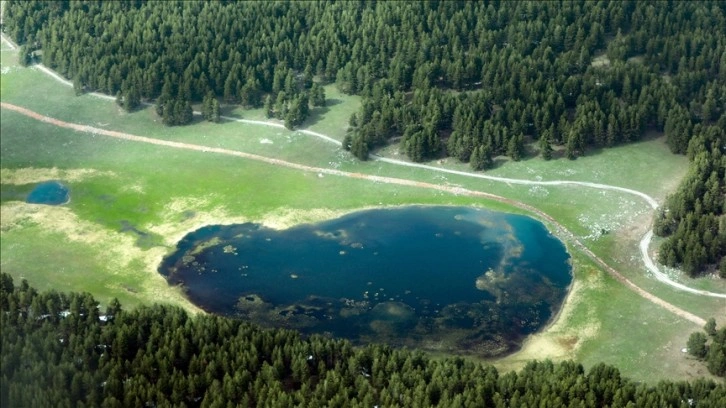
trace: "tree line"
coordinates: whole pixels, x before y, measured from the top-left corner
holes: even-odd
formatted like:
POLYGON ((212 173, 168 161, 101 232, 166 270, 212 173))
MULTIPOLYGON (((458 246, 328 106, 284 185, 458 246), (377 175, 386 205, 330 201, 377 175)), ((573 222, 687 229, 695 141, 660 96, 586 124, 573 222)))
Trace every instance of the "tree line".
POLYGON ((640 140, 647 131, 664 132, 669 149, 695 160, 688 181, 667 202, 657 220, 657 233, 669 237, 660 253, 660 261, 698 275, 714 265, 726 275, 726 224, 722 203, 726 200, 723 165, 716 156, 724 153, 723 133, 726 108, 726 4, 718 1, 680 2, 535 2, 290 2, 120 1, 107 2, 27 0, 7 2, 4 29, 21 45, 21 62, 30 63, 36 58, 73 81, 77 94, 90 90, 116 95, 120 106, 133 111, 143 100, 156 100, 157 112, 167 126, 192 122, 192 103, 201 102, 205 119, 218 122, 222 103, 264 108, 268 117, 281 119, 290 129, 303 124, 313 108, 326 104, 322 84, 334 82, 342 92, 362 95, 361 109, 351 117, 343 146, 363 160, 376 148, 398 140, 401 152, 415 162, 450 156, 481 170, 493 167, 497 155, 516 160, 539 153, 546 160, 562 155, 572 160, 590 150, 640 140), (694 197, 709 179, 710 203, 697 203, 694 197), (708 138, 719 152, 706 145, 707 157, 697 159, 693 145, 703 145, 708 138))
POLYGON ((656 234, 669 237, 660 245, 658 258, 660 262, 670 266, 681 266, 683 270, 691 276, 695 276, 703 272, 708 265, 715 265, 721 278, 726 278, 726 115, 723 115, 716 126, 712 126, 702 130, 700 125, 695 126, 697 136, 689 140, 688 155, 691 160, 689 171, 675 193, 669 196, 656 215, 654 229, 656 234))
POLYGON ((637 383, 622 377, 616 368, 599 363, 586 371, 582 365, 572 362, 531 361, 519 372, 500 373, 493 367, 458 358, 431 359, 423 353, 377 345, 356 348, 346 341, 316 336, 302 338, 296 331, 265 329, 237 320, 211 315, 189 316, 180 308, 161 305, 145 306, 125 311, 115 299, 104 308, 88 293, 38 292, 24 280, 17 286, 7 273, 0 276, 0 328, 2 332, 0 354, 0 406, 110 407, 157 406, 222 407, 229 406, 329 406, 333 407, 412 406, 470 407, 493 406, 568 406, 657 407, 668 406, 721 407, 726 404, 726 387, 709 380, 699 379, 689 383, 664 381, 654 385, 637 383))
POLYGON ((268 114, 298 126, 304 120, 309 106, 319 98, 315 80, 337 83, 341 91, 363 95, 364 101, 347 145, 359 157, 393 137, 403 137, 402 150, 416 162, 446 154, 470 162, 472 155, 507 155, 516 160, 524 153, 522 141, 540 140, 545 156, 548 144, 561 145, 571 159, 593 146, 608 146, 639 139, 647 128, 665 130, 674 151, 685 152, 695 123, 713 121, 723 114, 724 70, 722 61, 726 40, 717 33, 726 31, 723 3, 715 2, 646 3, 642 2, 518 2, 514 4, 454 2, 161 2, 155 1, 81 2, 9 1, 5 29, 29 50, 42 49, 42 62, 86 89, 135 98, 179 101, 180 108, 169 104, 169 123, 185 122, 184 103, 201 101, 210 92, 225 102, 250 107, 266 106, 268 114), (593 65, 593 57, 604 53, 610 63, 593 65))

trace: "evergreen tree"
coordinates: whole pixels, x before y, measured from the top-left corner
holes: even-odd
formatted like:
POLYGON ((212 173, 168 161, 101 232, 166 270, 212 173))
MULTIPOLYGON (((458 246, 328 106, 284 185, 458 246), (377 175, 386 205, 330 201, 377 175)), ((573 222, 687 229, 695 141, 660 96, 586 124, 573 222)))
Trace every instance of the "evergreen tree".
POLYGON ((132 112, 138 108, 141 104, 140 99, 140 95, 136 87, 132 85, 127 85, 121 94, 122 96, 122 105, 123 109, 127 112, 132 112))
POLYGON ((276 101, 274 108, 275 116, 276 117, 283 120, 287 117, 288 111, 288 102, 286 92, 282 91, 277 94, 276 101))
POLYGON ((218 122, 220 118, 219 103, 214 94, 210 91, 205 96, 203 100, 202 107, 202 115, 205 120, 212 122, 218 122))
POLYGON ((707 322, 704 327, 704 331, 705 331, 707 335, 712 337, 716 335, 716 323, 715 319, 712 317, 707 320, 707 322))
POLYGON ((33 53, 32 49, 26 44, 24 44, 19 47, 18 57, 18 61, 21 66, 29 66, 33 61, 33 56, 32 58, 33 53))
POLYGON ((264 109, 266 117, 269 118, 273 118, 274 116, 274 107, 273 103, 272 96, 268 94, 268 95, 265 96, 263 109, 264 109))
POLYGON ((708 350, 707 363, 707 368, 712 374, 723 377, 726 377, 726 329, 721 329, 720 333, 715 338, 708 350))
POLYGON ((708 350, 706 346, 707 339, 705 335, 701 332, 695 332, 690 335, 687 343, 688 353, 700 359, 704 358, 706 355, 708 350))
POLYGON ((210 121, 217 123, 220 121, 220 105, 217 99, 213 98, 211 102, 211 106, 210 121))
POLYGON ((117 106, 122 107, 124 106, 124 99, 123 95, 120 90, 116 92, 115 98, 115 102, 117 106))
POLYGON ((553 151, 550 140, 549 131, 545 131, 539 140, 540 154, 544 160, 548 160, 552 159, 553 151))
POLYGON ((491 146, 487 144, 478 146, 473 150, 470 160, 471 167, 475 170, 483 170, 491 168, 493 166, 492 151, 491 146))
POLYGON ((515 161, 519 161, 522 157, 524 153, 524 147, 523 136, 520 132, 520 134, 510 138, 507 148, 507 154, 511 159, 515 161))
POLYGON ((577 147, 578 143, 577 140, 577 136, 574 130, 570 132, 570 133, 565 146, 565 155, 568 159, 572 160, 576 159, 578 155, 577 152, 577 147))
POLYGON ((81 82, 79 75, 75 75, 73 78, 73 87, 75 95, 78 96, 82 95, 84 92, 84 88, 82 83, 81 82))
POLYGON ((361 160, 367 160, 369 153, 369 148, 367 142, 364 141, 363 138, 357 137, 359 138, 353 138, 350 144, 350 150, 352 154, 356 157, 361 160))
MULTIPOLYGON (((115 319, 85 318, 98 304, 89 294, 38 292, 24 281, 16 286, 7 274, 0 275, 0 300, 3 335, 0 339, 0 406, 96 406, 109 407, 132 406, 297 406, 476 406, 676 406, 690 400, 699 406, 721 407, 726 390, 724 384, 702 379, 689 383, 664 381, 654 384, 637 383, 622 377, 616 368, 597 363, 588 371, 575 362, 530 361, 518 372, 499 373, 494 367, 462 358, 429 358, 425 353, 373 344, 356 347, 345 341, 319 336, 304 337, 294 331, 262 328, 240 320, 210 315, 190 317, 181 309, 164 305, 142 306, 126 311, 115 305, 110 308, 115 319), (39 320, 37 313, 49 302, 69 313, 39 320)), ((714 337, 708 351, 708 368, 715 374, 726 374, 723 346, 726 341, 726 330, 720 329, 714 337)))
POLYGON ((236 78, 234 74, 230 72, 226 79, 224 83, 223 93, 223 97, 225 102, 231 104, 237 103, 238 99, 236 83, 236 78))
POLYGON ((325 101, 325 92, 324 88, 317 83, 313 83, 311 89, 312 101, 312 105, 318 107, 325 106, 326 102, 325 101))

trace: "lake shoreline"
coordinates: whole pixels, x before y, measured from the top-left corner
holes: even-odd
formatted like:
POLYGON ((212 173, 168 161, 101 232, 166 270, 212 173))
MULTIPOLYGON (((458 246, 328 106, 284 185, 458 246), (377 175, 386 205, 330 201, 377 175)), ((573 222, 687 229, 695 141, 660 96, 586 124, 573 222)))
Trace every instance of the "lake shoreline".
MULTIPOLYGON (((384 322, 367 316, 368 310, 358 308, 356 312, 345 312, 346 315, 363 316, 354 320, 362 331, 384 335, 381 341, 390 343, 390 336, 404 325, 413 324, 408 330, 419 327, 418 333, 430 333, 418 326, 426 321, 442 330, 445 326, 449 332, 453 329, 462 340, 455 342, 466 350, 470 347, 478 348, 484 343, 500 344, 496 348, 505 347, 508 355, 520 348, 527 336, 540 332, 558 318, 563 303, 567 298, 572 279, 572 265, 567 261, 563 270, 555 260, 553 249, 545 249, 540 245, 558 245, 561 260, 571 259, 566 245, 548 230, 543 222, 532 217, 514 213, 495 211, 475 206, 407 205, 380 207, 368 210, 348 212, 339 218, 330 218, 333 211, 318 211, 311 213, 291 212, 280 214, 271 222, 232 224, 212 224, 187 234, 178 243, 177 248, 185 248, 165 257, 158 270, 164 274, 164 269, 174 264, 174 277, 170 282, 182 282, 188 299, 202 309, 224 314, 232 313, 231 306, 225 306, 222 313, 221 304, 233 305, 238 292, 232 288, 244 281, 244 290, 266 299, 271 295, 251 289, 250 285, 268 285, 267 280, 283 280, 274 284, 273 292, 289 285, 281 282, 294 280, 294 287, 303 286, 317 294, 312 298, 331 299, 323 309, 328 310, 323 316, 339 316, 346 307, 339 306, 333 299, 347 299, 351 304, 372 305, 399 301, 413 308, 417 317, 409 322, 397 322, 395 316, 384 317, 384 322), (249 265, 234 266, 237 247, 246 243, 226 240, 242 236, 247 240, 257 233, 261 234, 255 245, 267 247, 280 239, 285 240, 285 234, 297 234, 277 257, 293 256, 294 263, 271 267, 269 272, 258 271, 268 262, 254 257, 255 249, 243 249, 245 260, 249 265), (423 276, 420 270, 416 276, 395 284, 386 280, 409 275, 423 266, 409 265, 407 255, 398 256, 399 252, 406 254, 416 254, 417 258, 436 253, 433 258, 428 258, 423 264, 430 268, 423 276), (527 290, 530 285, 554 285, 564 292, 559 300, 536 301, 532 293, 544 294, 543 289, 527 290), (325 270, 339 271, 348 269, 361 271, 348 273, 345 282, 332 292, 318 292, 341 278, 319 276, 325 270), (479 327, 482 331, 476 336, 483 336, 481 342, 471 339, 461 343, 465 337, 455 327, 468 327, 479 327), (298 265, 299 260, 307 258, 317 259, 320 248, 325 248, 330 258, 322 264, 298 265), (443 271, 469 271, 452 275, 447 272, 447 280, 431 286, 434 290, 416 281, 428 282, 443 271), (518 330, 524 330, 519 336, 525 336, 506 347, 501 342, 518 330), (365 279, 375 281, 380 290, 365 290, 365 279), (477 267, 465 262, 485 262, 502 263, 477 267), (543 278, 555 270, 561 270, 562 277, 543 278), (345 221, 364 226, 350 231, 351 226, 344 227, 345 221), (207 304, 198 296, 212 296, 213 305, 207 304), (453 258, 444 251, 449 247, 458 254, 453 258), (383 223, 378 226, 373 220, 364 221, 362 217, 372 217, 383 223), (351 292, 352 279, 362 288, 351 292), (413 233, 414 243, 400 233, 413 233), (409 226, 399 219, 417 219, 409 226), (493 268, 499 270, 497 274, 481 274, 493 268), (513 333, 502 337, 496 334, 497 330, 513 333), (507 323, 518 313, 523 318, 514 320, 515 324, 507 323), (223 277, 225 283, 216 286, 212 283, 223 277), (312 224, 312 218, 326 220, 318 224, 312 224), (500 255, 485 255, 483 251, 495 251, 500 255), (464 304, 452 299, 463 296, 464 304), (381 248, 381 257, 377 257, 376 246, 381 248), (377 264, 382 259, 393 264, 377 264), (529 307, 520 306, 528 302, 535 302, 529 307), (549 262, 536 261, 544 256, 549 262), (203 245, 202 250, 193 249, 198 245, 203 245), (386 232, 382 235, 378 235, 382 227, 386 232), (360 278, 364 274, 370 274, 369 278, 360 278), (395 245, 404 245, 403 249, 398 249, 395 245), (395 271, 395 276, 385 271, 395 271), (277 229, 287 225, 289 229, 277 229), (498 320, 499 312, 504 320, 498 320), (268 243, 260 241, 264 237, 268 243), (224 245, 224 255, 220 249, 224 245), (327 282, 322 287, 319 282, 327 282)), ((274 295, 270 304, 261 309, 258 305, 242 306, 248 317, 255 316, 263 322, 285 321, 285 327, 295 328, 302 317, 308 325, 310 320, 287 310, 308 297, 305 293, 274 295), (277 304, 276 297, 292 304, 277 304), (293 316, 288 319, 281 319, 278 315, 293 316)), ((320 306, 302 305, 304 310, 320 310, 320 306)), ((337 326, 324 325, 335 336, 337 326)))

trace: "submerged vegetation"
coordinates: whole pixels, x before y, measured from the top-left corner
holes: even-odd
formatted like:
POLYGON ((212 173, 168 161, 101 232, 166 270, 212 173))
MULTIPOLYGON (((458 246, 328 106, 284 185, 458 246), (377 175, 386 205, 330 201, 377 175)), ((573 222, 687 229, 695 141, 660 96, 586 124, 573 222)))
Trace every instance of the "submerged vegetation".
POLYGON ((48 292, 39 293, 24 281, 16 286, 9 274, 0 274, 0 323, 3 335, 0 356, 0 406, 102 406, 106 407, 182 405, 193 407, 215 407, 228 405, 289 407, 296 406, 366 407, 379 406, 441 406, 462 407, 542 405, 570 406, 655 407, 669 406, 720 407, 726 405, 726 387, 710 381, 661 382, 656 385, 639 384, 622 377, 616 368, 599 363, 586 372, 582 365, 574 363, 531 362, 521 371, 501 374, 493 367, 459 359, 432 360, 421 353, 375 345, 355 349, 348 342, 320 337, 301 338, 298 333, 287 330, 269 330, 228 318, 205 315, 190 318, 182 309, 158 305, 125 311, 118 302, 112 302, 103 310, 98 309, 98 302, 88 294, 48 292))
POLYGON ((208 226, 188 234, 177 245, 177 249, 164 259, 158 270, 173 285, 181 285, 190 301, 208 312, 237 317, 265 326, 295 329, 307 334, 322 333, 351 340, 355 345, 377 342, 429 351, 489 358, 514 353, 529 335, 541 330, 560 309, 571 281, 570 257, 562 243, 556 239, 539 223, 529 218, 462 207, 412 207, 357 212, 321 223, 300 225, 280 231, 253 224, 208 226))

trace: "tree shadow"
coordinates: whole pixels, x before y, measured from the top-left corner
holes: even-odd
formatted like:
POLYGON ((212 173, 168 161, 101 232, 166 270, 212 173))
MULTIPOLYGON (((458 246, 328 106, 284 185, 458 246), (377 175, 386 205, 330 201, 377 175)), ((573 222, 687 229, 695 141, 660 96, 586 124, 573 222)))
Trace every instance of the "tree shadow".
POLYGON ((195 125, 206 121, 206 119, 201 115, 192 115, 192 121, 186 125, 195 125))
POLYGON ((239 107, 239 105, 223 104, 225 105, 220 105, 220 116, 225 116, 237 119, 242 119, 242 116, 238 113, 237 113, 233 111, 239 107))
POLYGON ((326 106, 313 108, 307 118, 300 127, 308 127, 316 124, 324 118, 325 114, 330 111, 329 105, 326 102, 326 106))
POLYGON ((509 157, 505 156, 497 156, 492 159, 492 165, 485 170, 492 170, 500 167, 506 163, 512 161, 509 157))
POLYGON ((325 102, 325 107, 330 107, 338 105, 343 103, 343 101, 339 99, 335 98, 330 98, 332 99, 326 99, 325 102))
POLYGON ((620 141, 610 146, 596 145, 598 146, 587 146, 580 156, 583 157, 596 156, 601 154, 610 149, 630 145, 636 146, 639 144, 647 142, 651 142, 658 139, 664 138, 665 134, 653 128, 649 128, 637 139, 626 141, 620 141))
POLYGON ((319 107, 315 107, 311 109, 307 119, 303 123, 300 127, 308 127, 316 124, 323 119, 325 115, 330 111, 330 107, 338 105, 344 102, 337 98, 325 99, 325 106, 319 107))

